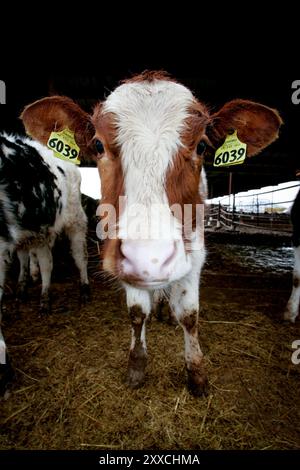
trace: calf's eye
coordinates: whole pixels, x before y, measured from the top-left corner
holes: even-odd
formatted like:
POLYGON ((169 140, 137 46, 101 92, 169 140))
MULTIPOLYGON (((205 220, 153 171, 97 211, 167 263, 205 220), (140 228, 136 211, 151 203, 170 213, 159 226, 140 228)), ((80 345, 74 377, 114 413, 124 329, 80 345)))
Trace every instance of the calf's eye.
POLYGON ((199 154, 199 155, 203 154, 206 148, 206 143, 204 141, 200 141, 197 147, 197 154, 199 154))
POLYGON ((98 153, 101 154, 104 152, 104 147, 101 141, 97 139, 95 141, 95 146, 98 153))

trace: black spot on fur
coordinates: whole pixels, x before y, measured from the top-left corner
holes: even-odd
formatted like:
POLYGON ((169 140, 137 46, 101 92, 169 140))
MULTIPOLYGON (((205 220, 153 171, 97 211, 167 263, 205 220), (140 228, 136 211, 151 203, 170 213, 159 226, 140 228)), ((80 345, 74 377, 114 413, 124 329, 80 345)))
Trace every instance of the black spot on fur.
POLYGON ((8 222, 4 211, 2 203, 0 199, 0 237, 6 239, 4 240, 8 241, 11 239, 8 227, 8 222))
MULTIPOLYGON (((0 175, 0 184, 4 189, 11 206, 11 210, 19 226, 23 229, 39 233, 41 228, 46 229, 54 224, 58 208, 61 201, 61 191, 57 186, 56 181, 56 177, 52 172, 49 166, 34 147, 24 143, 19 138, 16 143, 11 142, 4 137, 0 135, 0 162, 1 166, 0 175), (15 154, 5 155, 2 149, 3 144, 15 154)), ((1 226, 2 236, 7 239, 7 233, 3 202, 0 206, 0 222, 5 221, 1 226)))
POLYGON ((59 166, 57 167, 60 172, 65 176, 65 174, 64 170, 60 167, 59 166))

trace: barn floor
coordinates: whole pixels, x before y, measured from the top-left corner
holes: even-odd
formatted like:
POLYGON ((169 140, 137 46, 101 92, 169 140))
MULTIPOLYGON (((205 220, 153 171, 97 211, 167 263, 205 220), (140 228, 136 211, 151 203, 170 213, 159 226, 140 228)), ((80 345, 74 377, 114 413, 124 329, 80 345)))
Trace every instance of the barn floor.
POLYGON ((202 348, 205 353, 210 383, 209 396, 198 400, 189 395, 185 386, 185 373, 183 357, 183 337, 181 329, 153 319, 148 327, 148 341, 149 359, 146 382, 143 388, 135 391, 128 390, 123 383, 130 340, 130 329, 122 292, 96 279, 92 279, 93 299, 88 306, 78 309, 77 279, 71 269, 62 282, 62 269, 57 269, 53 285, 53 315, 47 318, 40 319, 37 314, 39 286, 30 287, 30 301, 20 307, 18 316, 8 283, 4 331, 16 371, 16 380, 9 398, 0 400, 0 449, 300 449, 300 365, 296 366, 291 363, 292 342, 300 338, 300 321, 294 326, 282 324, 281 318, 290 290, 292 258, 292 250, 288 248, 270 249, 223 245, 210 245, 202 280, 200 335, 202 348))

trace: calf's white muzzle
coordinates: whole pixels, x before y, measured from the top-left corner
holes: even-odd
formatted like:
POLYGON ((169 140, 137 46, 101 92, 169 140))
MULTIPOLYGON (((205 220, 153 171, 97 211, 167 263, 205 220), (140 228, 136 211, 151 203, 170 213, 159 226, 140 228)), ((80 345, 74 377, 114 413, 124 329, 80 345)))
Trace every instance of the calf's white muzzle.
POLYGON ((123 279, 139 287, 150 288, 161 288, 174 280, 179 279, 188 272, 190 268, 190 264, 185 254, 182 241, 168 240, 127 240, 122 240, 120 250, 122 256, 121 265, 121 271, 123 279))

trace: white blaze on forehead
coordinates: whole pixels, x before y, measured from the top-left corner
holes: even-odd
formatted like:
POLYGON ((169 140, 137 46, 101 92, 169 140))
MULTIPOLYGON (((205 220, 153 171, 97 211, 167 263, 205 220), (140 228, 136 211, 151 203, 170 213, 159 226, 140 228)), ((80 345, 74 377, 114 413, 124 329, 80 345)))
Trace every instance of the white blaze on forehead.
POLYGON ((166 80, 156 80, 152 82, 138 82, 126 83, 117 88, 107 99, 104 105, 104 112, 111 112, 115 114, 118 131, 117 141, 121 148, 121 154, 124 179, 125 193, 128 199, 128 204, 139 203, 147 205, 155 203, 168 204, 164 186, 167 170, 178 150, 181 144, 180 134, 184 128, 184 123, 189 114, 189 109, 194 99, 192 93, 182 85, 166 80))

